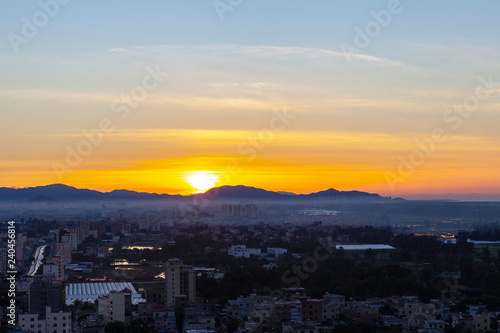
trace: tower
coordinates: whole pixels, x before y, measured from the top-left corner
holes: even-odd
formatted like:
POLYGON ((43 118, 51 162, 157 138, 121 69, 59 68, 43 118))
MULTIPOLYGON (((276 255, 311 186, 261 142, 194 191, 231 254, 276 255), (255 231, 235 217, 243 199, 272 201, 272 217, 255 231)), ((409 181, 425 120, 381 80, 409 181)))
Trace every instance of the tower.
POLYGON ((165 271, 165 300, 166 304, 173 305, 175 302, 175 296, 184 295, 186 296, 188 301, 194 301, 196 298, 196 272, 192 266, 184 265, 180 259, 171 259, 167 261, 165 271))

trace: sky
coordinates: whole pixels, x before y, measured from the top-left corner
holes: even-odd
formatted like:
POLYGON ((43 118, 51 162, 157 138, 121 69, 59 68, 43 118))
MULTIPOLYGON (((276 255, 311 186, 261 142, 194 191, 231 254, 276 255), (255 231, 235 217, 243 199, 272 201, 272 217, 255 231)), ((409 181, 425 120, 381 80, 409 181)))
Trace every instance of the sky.
POLYGON ((430 1, 193 0, 189 1, 72 0, 6 1, 0 2, 0 187, 25 187, 58 183, 104 191, 124 188, 137 191, 188 194, 212 186, 244 184, 270 190, 309 193, 330 188, 374 192, 385 196, 424 199, 500 200, 500 27, 498 2, 430 1))

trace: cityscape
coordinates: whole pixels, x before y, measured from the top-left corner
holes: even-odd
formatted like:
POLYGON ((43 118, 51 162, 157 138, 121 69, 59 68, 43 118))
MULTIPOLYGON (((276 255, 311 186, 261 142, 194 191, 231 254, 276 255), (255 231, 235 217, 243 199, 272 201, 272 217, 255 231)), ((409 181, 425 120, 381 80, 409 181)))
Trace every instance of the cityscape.
POLYGON ((500 333, 500 44, 500 2, 381 0, 365 1, 249 0, 133 1, 127 0, 36 0, 0 2, 0 289, 0 333, 500 333))

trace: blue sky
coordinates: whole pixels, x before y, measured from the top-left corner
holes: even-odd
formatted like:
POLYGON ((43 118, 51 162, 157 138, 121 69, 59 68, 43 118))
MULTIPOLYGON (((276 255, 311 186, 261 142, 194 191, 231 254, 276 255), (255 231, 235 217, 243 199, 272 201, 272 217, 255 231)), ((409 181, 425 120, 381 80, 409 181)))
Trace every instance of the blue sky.
MULTIPOLYGON (((101 51, 108 48, 119 47, 126 48, 143 45, 174 44, 188 45, 199 44, 226 44, 296 46, 318 48, 338 51, 340 42, 352 40, 354 26, 363 27, 371 18, 370 12, 387 8, 388 1, 294 1, 244 0, 232 10, 225 13, 223 23, 219 20, 212 1, 131 1, 127 0, 83 1, 74 0, 62 6, 60 13, 50 21, 33 43, 23 49, 23 56, 58 52, 64 54, 101 51)), ((497 16, 500 4, 496 2, 446 1, 407 1, 401 0, 403 11, 395 16, 390 25, 365 52, 372 55, 402 59, 411 56, 404 51, 406 43, 447 45, 451 46, 470 45, 494 45, 500 26, 497 16)), ((40 9, 38 1, 21 1, 7 0, 2 2, 0 16, 2 34, 19 31, 21 27, 21 17, 25 16, 29 18, 40 9)), ((2 54, 8 55, 9 43, 3 37, 1 45, 2 54)))

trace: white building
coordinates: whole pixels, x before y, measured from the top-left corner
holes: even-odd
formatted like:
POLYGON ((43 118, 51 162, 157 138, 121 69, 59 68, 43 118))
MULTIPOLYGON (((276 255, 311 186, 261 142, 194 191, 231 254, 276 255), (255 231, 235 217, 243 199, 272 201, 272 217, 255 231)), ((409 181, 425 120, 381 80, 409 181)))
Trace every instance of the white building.
POLYGON ((19 324, 23 331, 34 333, 67 333, 72 332, 71 313, 69 312, 52 312, 50 306, 46 306, 46 316, 43 320, 39 318, 38 314, 19 314, 19 324))
POLYGON ((355 244, 353 245, 336 245, 336 250, 342 249, 346 251, 352 251, 369 250, 367 249, 376 250, 394 250, 395 248, 389 245, 381 244, 355 244))
POLYGON ((71 245, 71 249, 74 250, 76 250, 79 243, 78 244, 78 239, 77 234, 73 233, 68 233, 66 234, 61 236, 61 243, 67 243, 71 245))
POLYGON ((234 257, 243 257, 248 258, 252 255, 256 255, 257 256, 261 255, 261 251, 260 249, 250 248, 246 248, 246 245, 232 245, 228 250, 228 254, 234 257))
POLYGON ((125 322, 125 292, 112 291, 107 295, 98 297, 98 313, 103 316, 103 323, 106 324, 114 321, 118 321, 125 322))
POLYGON ((77 300, 84 302, 93 302, 98 299, 98 296, 104 296, 108 294, 112 291, 128 289, 131 291, 131 301, 134 305, 145 301, 141 294, 139 294, 130 282, 100 282, 96 283, 70 283, 65 285, 65 299, 66 305, 72 305, 77 300))
POLYGON ((283 248, 267 248, 267 254, 270 255, 271 255, 277 258, 282 255, 286 254, 287 252, 287 250, 283 248))

